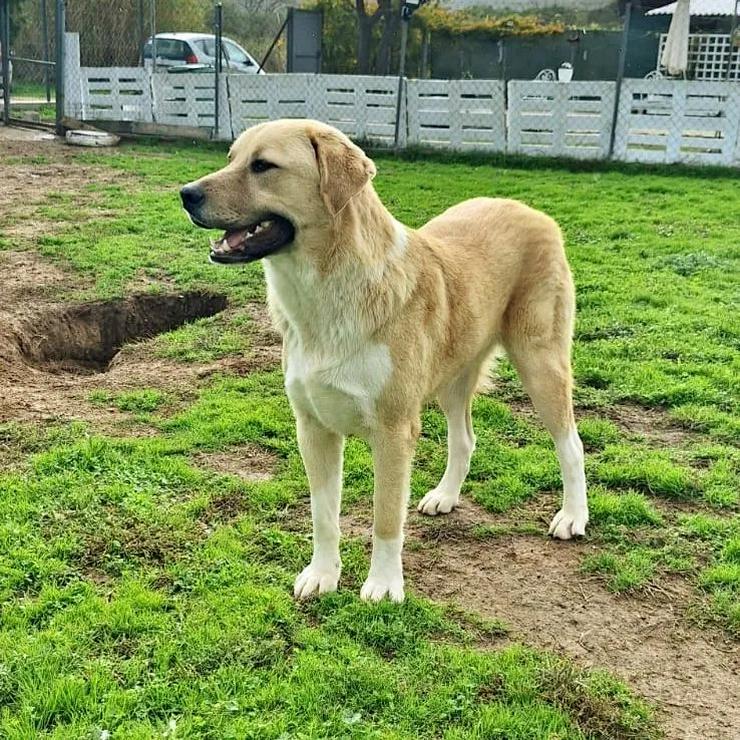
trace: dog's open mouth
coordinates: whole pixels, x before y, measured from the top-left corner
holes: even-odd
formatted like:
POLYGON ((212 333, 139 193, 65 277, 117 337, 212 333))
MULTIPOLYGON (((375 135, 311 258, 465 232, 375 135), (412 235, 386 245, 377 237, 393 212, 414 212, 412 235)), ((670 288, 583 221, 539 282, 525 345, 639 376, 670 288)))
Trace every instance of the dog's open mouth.
POLYGON ((221 239, 211 241, 210 259, 212 262, 229 264, 255 261, 274 253, 285 247, 293 241, 295 230, 291 222, 281 216, 271 215, 242 229, 225 232, 221 239))

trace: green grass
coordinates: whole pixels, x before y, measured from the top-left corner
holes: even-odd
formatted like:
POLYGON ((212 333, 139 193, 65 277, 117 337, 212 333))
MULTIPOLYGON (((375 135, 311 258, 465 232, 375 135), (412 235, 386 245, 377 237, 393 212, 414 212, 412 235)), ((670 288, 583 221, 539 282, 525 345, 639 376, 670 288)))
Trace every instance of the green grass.
MULTIPOLYGON (((0 426, 0 566, 0 737, 126 737, 237 737, 658 738, 650 710, 623 686, 602 673, 586 673, 556 655, 496 643, 504 629, 412 596, 402 606, 361 604, 356 596, 369 562, 359 539, 344 540, 341 592, 303 606, 290 599, 291 581, 310 555, 309 531, 286 522, 306 509, 306 484, 279 368, 242 377, 219 376, 205 380, 182 399, 148 386, 122 392, 92 391, 86 402, 126 412, 158 433, 147 437, 104 437, 85 424, 11 423, 0 426), (201 470, 191 458, 248 443, 263 448, 278 459, 273 479, 255 482, 201 470)), ((584 569, 600 576, 608 589, 639 594, 672 577, 689 581, 702 617, 740 635, 738 390, 737 260, 732 250, 740 240, 738 178, 730 173, 571 166, 510 160, 401 159, 378 155, 378 191, 396 216, 414 227, 466 196, 514 196, 551 213, 562 224, 579 295, 574 359, 579 426, 587 452, 592 518, 584 569), (622 428, 612 410, 623 403, 652 410, 638 433, 622 428), (652 426, 656 413, 679 434, 670 447, 652 426)), ((36 215, 56 225, 29 245, 76 274, 95 277, 68 298, 121 296, 146 281, 156 290, 204 288, 228 293, 230 311, 183 327, 149 342, 145 351, 178 363, 208 363, 254 350, 246 303, 265 297, 260 265, 225 270, 206 262, 207 237, 182 217, 177 186, 223 164, 223 146, 124 144, 112 153, 82 152, 74 160, 115 169, 137 183, 91 183, 78 195, 49 193, 36 215), (77 199, 90 203, 90 219, 78 218, 77 199)), ((524 397, 509 363, 503 361, 494 393, 475 399, 474 415, 478 444, 464 493, 494 513, 517 512, 517 526, 502 526, 502 536, 543 536, 543 523, 526 512, 536 495, 560 489, 560 477, 552 443, 539 425, 502 402, 524 397)), ((445 467, 445 426, 438 408, 426 410, 411 483, 414 502, 435 484, 445 467)), ((366 444, 352 439, 345 450, 345 507, 370 506, 373 466, 366 444)), ((493 525, 476 536, 499 534, 493 525)))
POLYGON ((698 548, 704 549, 708 556, 709 566, 704 569, 700 576, 701 587, 710 595, 714 616, 724 620, 738 633, 740 633, 740 518, 728 519, 699 514, 683 517, 680 521, 682 532, 688 537, 698 542, 698 548))
MULTIPOLYGON (((58 436, 63 442, 31 456, 29 470, 2 478, 0 484, 2 567, 0 571, 0 650, 3 660, 0 683, 5 708, 0 710, 0 732, 10 738, 53 733, 54 737, 78 737, 94 728, 111 729, 125 737, 147 737, 165 731, 173 721, 184 736, 232 737, 331 736, 435 737, 448 730, 460 737, 487 737, 496 732, 510 738, 658 737, 649 710, 614 679, 581 671, 555 657, 515 647, 481 652, 472 647, 490 629, 411 596, 403 606, 361 604, 354 593, 368 569, 364 553, 353 540, 344 544, 345 582, 351 589, 303 607, 290 598, 291 578, 310 552, 307 535, 283 530, 277 523, 280 511, 297 503, 305 488, 289 413, 272 376, 216 383, 192 408, 162 424, 163 434, 154 440, 113 440, 91 435, 79 427, 58 436), (284 458, 276 481, 253 484, 197 471, 187 464, 188 453, 227 446, 236 437, 254 439, 284 458), (219 508, 226 496, 240 503, 240 514, 230 522, 219 521, 219 508)), ((354 483, 354 495, 369 494, 367 475, 354 483)))
POLYGON ((103 406, 113 405, 121 411, 144 413, 150 413, 160 408, 167 400, 167 396, 157 389, 141 389, 132 391, 115 394, 100 390, 92 392, 89 396, 90 402, 96 405, 103 406))
MULTIPOLYGON (((21 82, 16 79, 12 86, 11 90, 12 98, 15 99, 29 98, 34 99, 46 99, 46 87, 44 83, 26 82, 21 82)), ((51 72, 50 91, 51 100, 53 103, 55 96, 55 87, 54 74, 51 72)))
POLYGON ((244 354, 248 351, 250 344, 248 332, 249 320, 245 315, 231 316, 228 322, 218 316, 186 324, 174 331, 161 335, 156 338, 153 348, 156 355, 163 358, 174 359, 184 362, 206 362, 228 356, 244 354))
POLYGON ((602 524, 617 525, 623 525, 627 527, 633 527, 641 525, 663 525, 663 519, 659 513, 645 496, 637 493, 629 492, 619 494, 611 493, 593 486, 589 493, 589 504, 591 523, 597 526, 602 524))
MULTIPOLYGON (((692 175, 636 174, 635 169, 587 172, 547 169, 494 168, 485 164, 416 163, 378 155, 377 189, 396 217, 415 227, 460 199, 477 195, 501 195, 518 198, 549 212, 562 224, 577 285, 579 315, 575 348, 575 375, 590 404, 625 402, 677 409, 677 418, 687 425, 725 426, 725 436, 737 429, 737 422, 711 416, 713 411, 736 420, 740 395, 739 329, 735 319, 739 270, 732 251, 740 238, 740 222, 735 217, 738 180, 732 173, 692 175)), ((120 294, 136 276, 168 277, 183 287, 226 289, 235 300, 264 296, 259 265, 229 271, 203 263, 208 236, 183 220, 176 186, 223 164, 223 150, 218 147, 159 146, 127 145, 113 155, 89 153, 78 156, 81 162, 103 164, 140 177, 145 185, 135 194, 125 185, 88 186, 106 208, 114 209, 117 216, 62 235, 41 236, 40 248, 51 257, 62 258, 81 271, 95 271, 98 295, 120 294)), ((48 216, 69 218, 70 206, 63 196, 48 216)))

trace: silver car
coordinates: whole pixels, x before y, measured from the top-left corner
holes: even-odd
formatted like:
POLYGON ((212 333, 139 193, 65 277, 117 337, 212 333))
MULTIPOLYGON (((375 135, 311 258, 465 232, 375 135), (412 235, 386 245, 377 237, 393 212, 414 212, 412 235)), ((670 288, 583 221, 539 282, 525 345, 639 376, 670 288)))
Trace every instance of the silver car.
MULTIPOLYGON (((155 47, 156 45, 156 67, 170 69, 188 67, 195 69, 203 69, 214 68, 216 61, 216 35, 199 33, 161 33, 148 39, 143 50, 144 66, 151 66, 155 47)), ((222 62, 224 70, 249 74, 264 74, 264 70, 259 70, 259 65, 250 54, 234 41, 226 37, 222 37, 222 62)))

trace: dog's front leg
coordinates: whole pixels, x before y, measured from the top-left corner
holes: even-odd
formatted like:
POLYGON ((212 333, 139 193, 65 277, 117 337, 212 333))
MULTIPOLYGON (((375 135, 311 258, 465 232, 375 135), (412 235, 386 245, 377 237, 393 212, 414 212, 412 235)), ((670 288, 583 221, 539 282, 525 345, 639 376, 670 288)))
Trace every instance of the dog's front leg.
POLYGON ((294 587, 294 596, 303 599, 317 593, 321 594, 336 591, 341 571, 341 562, 339 550, 340 531, 339 526, 339 513, 341 500, 343 437, 325 428, 311 416, 297 411, 296 416, 299 447, 309 481, 313 527, 313 554, 311 562, 296 579, 294 587))
POLYGON ((371 440, 374 463, 374 514, 373 547, 369 574, 361 590, 361 599, 368 601, 378 601, 387 596, 393 601, 400 602, 404 600, 404 582, 402 560, 403 530, 410 489, 410 471, 419 425, 412 422, 392 428, 379 428, 371 440))

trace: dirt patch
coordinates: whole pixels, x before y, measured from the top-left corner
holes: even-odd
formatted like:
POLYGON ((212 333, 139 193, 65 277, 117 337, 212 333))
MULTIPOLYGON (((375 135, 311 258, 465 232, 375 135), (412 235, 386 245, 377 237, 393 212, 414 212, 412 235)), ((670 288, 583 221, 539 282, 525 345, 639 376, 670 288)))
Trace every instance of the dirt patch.
POLYGON ((606 408, 599 413, 611 420, 621 429, 629 435, 643 437, 651 444, 666 447, 679 447, 701 438, 701 435, 680 425, 661 409, 652 409, 631 405, 617 405, 606 408))
MULTIPOLYGON (((548 525, 543 521, 540 535, 527 534, 480 536, 480 528, 509 528, 525 518, 512 511, 497 517, 466 499, 449 517, 424 517, 410 510, 406 528, 404 559, 407 587, 430 598, 508 625, 510 639, 570 657, 583 667, 606 669, 623 679, 631 688, 657 706, 663 728, 670 740, 726 740, 736 736, 740 721, 740 646, 717 632, 695 628, 686 617, 686 608, 694 596, 691 586, 678 577, 646 598, 609 593, 598 578, 581 572, 582 557, 594 548, 587 541, 557 542, 544 536, 548 525)), ((360 538, 370 552, 373 514, 366 503, 352 503, 351 510, 341 516, 342 535, 360 538)), ((533 510, 537 521, 547 507, 551 516, 557 499, 553 494, 533 510)), ((310 511, 301 510, 299 531, 310 532, 310 511)))
POLYGON ((92 580, 99 583, 111 576, 119 576, 132 561, 146 563, 157 566, 163 566, 176 560, 203 535, 195 525, 191 531, 172 531, 154 523, 131 518, 118 521, 114 512, 107 512, 102 515, 95 528, 88 531, 82 539, 83 546, 78 561, 82 572, 92 580))
MULTIPOLYGON (((128 414, 113 407, 95 407, 86 400, 93 390, 115 393, 135 388, 150 387, 170 392, 175 398, 193 391, 204 378, 217 373, 244 374, 276 366, 280 358, 280 349, 264 308, 256 304, 246 307, 252 322, 245 330, 251 332, 253 349, 238 357, 228 357, 213 362, 188 364, 156 357, 149 342, 145 339, 125 346, 108 366, 107 372, 84 375, 67 372, 50 373, 40 369, 48 361, 52 367, 59 359, 48 355, 49 340, 38 342, 41 324, 51 320, 56 338, 52 344, 67 350, 67 343, 77 348, 72 370, 96 370, 96 363, 106 363, 105 358, 93 357, 93 367, 84 367, 88 356, 80 351, 89 339, 100 340, 98 330, 85 331, 84 336, 67 336, 69 325, 69 307, 58 303, 60 295, 89 287, 77 274, 70 274, 30 252, 0 252, 0 283, 3 287, 3 302, 0 308, 0 422, 17 421, 62 422, 80 420, 92 423, 96 430, 104 433, 133 435, 150 434, 155 431, 140 423, 133 425, 128 414), (31 364, 23 357, 18 332, 25 337, 26 348, 31 356, 31 364), (41 317, 40 323, 35 323, 30 317, 41 317)), ((162 327, 149 325, 148 320, 137 327, 147 336, 162 327)), ((123 310, 121 306, 111 313, 121 318, 123 310)), ((108 342, 107 355, 119 342, 108 342)), ((157 312, 157 320, 171 321, 171 317, 160 317, 157 312)), ((131 336, 123 320, 123 334, 131 336)), ((174 311, 182 317, 183 312, 175 307, 174 311)), ((101 315, 96 309, 91 315, 101 315)))
MULTIPOLYGON (((649 408, 626 404, 617 404, 599 409, 596 413, 576 409, 576 418, 606 418, 613 422, 623 433, 630 437, 641 437, 650 445, 660 447, 680 447, 703 438, 700 433, 686 428, 671 418, 665 410, 658 408, 649 408)), ((527 398, 500 399, 517 415, 532 423, 540 423, 534 408, 527 398)), ((495 391, 492 395, 496 397, 495 391)))
MULTIPOLYGON (((102 186, 128 183, 134 186, 137 180, 129 173, 101 166, 84 164, 78 158, 85 155, 79 148, 66 145, 62 140, 43 132, 25 130, 15 127, 7 128, 0 126, 0 141, 2 145, 2 179, 0 183, 0 226, 5 237, 12 237, 15 243, 23 247, 33 247, 40 236, 56 233, 68 226, 70 221, 78 222, 86 217, 101 218, 110 215, 98 209, 87 211, 85 207, 100 202, 103 196, 102 186), (68 221, 39 216, 39 205, 58 205, 64 196, 74 196, 74 206, 69 206, 68 221)), ((95 150, 98 156, 104 155, 104 150, 95 150)))
POLYGON ((3 291, 2 306, 0 312, 5 315, 22 313, 51 301, 59 294, 81 283, 79 277, 73 277, 58 266, 43 260, 39 255, 33 252, 9 252, 0 252, 0 283, 3 291))
POLYGON ((225 451, 197 454, 192 458, 197 466, 219 473, 233 475, 248 481, 264 481, 272 478, 279 461, 278 457, 272 453, 256 445, 249 444, 230 448, 225 451))

